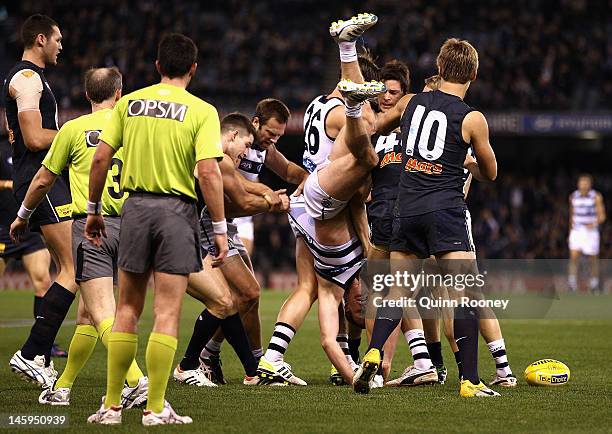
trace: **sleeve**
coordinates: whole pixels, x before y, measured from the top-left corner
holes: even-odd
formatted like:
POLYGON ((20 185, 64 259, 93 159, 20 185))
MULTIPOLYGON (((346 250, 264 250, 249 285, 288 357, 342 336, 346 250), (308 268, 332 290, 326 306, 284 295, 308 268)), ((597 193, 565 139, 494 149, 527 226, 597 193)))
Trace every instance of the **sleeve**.
POLYGON ((111 117, 105 126, 99 138, 99 140, 103 141, 116 151, 123 145, 123 114, 125 111, 126 100, 122 97, 115 106, 112 112, 111 117))
POLYGON ((68 122, 59 130, 55 137, 49 150, 42 163, 43 166, 56 175, 61 176, 64 169, 70 160, 71 150, 74 142, 75 142, 70 122, 68 122))
POLYGON ((30 69, 24 69, 15 74, 10 81, 9 86, 10 95, 16 100, 18 112, 29 111, 39 111, 39 103, 43 89, 43 84, 39 74, 30 69))
POLYGON ((217 111, 214 107, 210 106, 204 119, 199 125, 195 138, 195 152, 196 162, 201 160, 215 158, 220 159, 223 157, 223 153, 221 143, 220 123, 217 111))

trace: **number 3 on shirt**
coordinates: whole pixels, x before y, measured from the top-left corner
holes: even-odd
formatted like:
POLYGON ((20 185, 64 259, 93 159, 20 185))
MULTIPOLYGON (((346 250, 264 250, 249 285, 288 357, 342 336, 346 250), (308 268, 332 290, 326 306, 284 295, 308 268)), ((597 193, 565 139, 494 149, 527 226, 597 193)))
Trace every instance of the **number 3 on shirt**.
POLYGON ((112 176, 113 184, 108 187, 108 192, 111 197, 118 200, 122 198, 124 193, 121 187, 120 181, 123 163, 120 159, 114 158, 111 161, 111 165, 109 170, 112 176))

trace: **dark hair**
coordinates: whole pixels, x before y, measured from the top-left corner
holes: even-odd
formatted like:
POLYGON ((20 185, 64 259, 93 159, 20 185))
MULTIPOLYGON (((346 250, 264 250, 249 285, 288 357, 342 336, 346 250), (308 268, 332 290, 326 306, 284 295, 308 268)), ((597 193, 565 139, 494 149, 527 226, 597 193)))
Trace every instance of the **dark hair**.
POLYGON ((158 46, 158 58, 160 73, 169 78, 181 77, 186 75, 189 71, 191 67, 197 60, 198 50, 193 40, 186 36, 178 33, 170 33, 163 37, 158 46))
POLYGON ((84 84, 89 100, 95 103, 100 103, 110 98, 115 94, 116 90, 121 89, 122 85, 122 76, 118 68, 114 67, 108 68, 92 68, 86 71, 84 78, 84 84))
POLYGON ((25 49, 33 47, 35 43, 36 39, 39 34, 43 34, 46 38, 50 37, 53 32, 53 27, 59 27, 57 23, 51 18, 45 15, 40 14, 36 14, 27 18, 23 24, 21 30, 21 38, 25 49))
POLYGON ((402 93, 406 94, 409 92, 410 80, 410 75, 408 66, 404 63, 400 61, 396 60, 392 60, 383 65, 380 73, 381 77, 381 81, 394 80, 399 81, 402 93))
POLYGON ((227 115, 221 120, 221 128, 222 134, 230 130, 237 130, 241 136, 248 135, 252 135, 255 140, 257 137, 257 132, 254 127, 250 119, 242 113, 235 112, 227 115))
POLYGON ((258 118, 261 126, 267 123, 269 119, 273 118, 285 125, 288 121, 290 116, 290 112, 287 106, 281 100, 270 98, 262 100, 257 104, 253 118, 258 118))
POLYGON ((364 47, 362 52, 358 54, 358 61, 360 69, 365 81, 380 81, 380 68, 376 65, 375 61, 371 52, 364 47))

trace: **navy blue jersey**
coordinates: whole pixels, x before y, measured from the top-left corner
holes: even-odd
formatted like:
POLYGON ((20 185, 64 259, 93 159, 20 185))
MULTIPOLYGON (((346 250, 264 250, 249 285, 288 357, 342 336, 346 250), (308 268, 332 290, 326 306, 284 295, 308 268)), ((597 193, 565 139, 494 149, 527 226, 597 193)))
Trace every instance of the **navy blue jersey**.
POLYGON ((463 191, 464 179, 464 163, 469 144, 462 139, 462 124, 466 115, 473 110, 461 98, 439 91, 417 93, 409 102, 400 122, 403 158, 402 169, 400 177, 398 197, 395 208, 395 215, 400 217, 420 215, 434 211, 456 207, 465 206, 463 191))
POLYGON ((402 148, 399 133, 392 133, 387 136, 376 135, 372 137, 372 143, 379 158, 378 164, 372 171, 372 182, 371 201, 368 207, 368 214, 375 217, 384 217, 397 198, 399 178, 402 170, 402 148))
POLYGON ((5 105, 9 132, 9 139, 13 147, 12 153, 14 169, 13 179, 14 183, 13 188, 15 192, 25 185, 28 185, 40 167, 43 160, 48 150, 33 152, 26 148, 18 120, 18 113, 17 102, 9 94, 9 84, 16 74, 29 74, 34 73, 39 75, 43 85, 41 96, 39 102, 39 108, 42 120, 42 128, 58 130, 56 100, 44 75, 44 69, 28 61, 20 61, 10 70, 4 82, 2 97, 5 105))

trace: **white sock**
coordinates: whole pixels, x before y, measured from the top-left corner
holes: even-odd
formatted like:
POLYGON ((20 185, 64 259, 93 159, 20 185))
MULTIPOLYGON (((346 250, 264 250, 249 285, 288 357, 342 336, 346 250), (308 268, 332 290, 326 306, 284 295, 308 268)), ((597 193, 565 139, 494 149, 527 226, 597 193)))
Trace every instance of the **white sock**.
POLYGON ((512 374, 511 367, 510 369, 506 352, 504 339, 500 339, 489 343, 487 345, 496 364, 496 372, 499 377, 505 377, 512 374))
POLYGON ((354 40, 353 42, 339 42, 339 49, 341 62, 347 63, 357 61, 358 59, 356 48, 356 44, 354 40))
POLYGON ((360 118, 362 115, 362 109, 363 103, 359 103, 358 105, 354 106, 349 105, 348 101, 346 101, 345 109, 345 113, 346 117, 356 118, 360 118))
POLYGON ((295 334, 295 330, 287 324, 277 322, 274 328, 274 331, 264 357, 270 362, 278 362, 283 360, 284 354, 287 348, 295 334))
POLYGON ((591 290, 595 290, 599 285, 599 278, 597 277, 591 277, 589 282, 590 288, 591 290))
POLYGON ((575 275, 569 275, 568 278, 568 284, 570 288, 570 290, 575 291, 577 287, 577 276, 575 275))
POLYGON ((419 369, 426 370, 432 368, 432 363, 427 348, 423 330, 419 329, 413 329, 405 332, 404 334, 410 348, 410 350, 414 360, 414 366, 419 369))
POLYGON ((343 352, 346 358, 348 363, 352 366, 356 364, 355 363, 352 358, 350 354, 348 343, 348 334, 338 334, 336 340, 343 352))
POLYGON ((222 341, 217 341, 212 338, 211 338, 205 346, 200 355, 201 358, 208 358, 212 355, 219 355, 220 353, 221 348, 222 344, 222 341))

